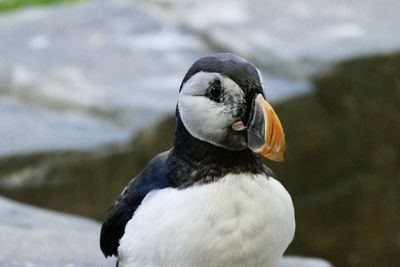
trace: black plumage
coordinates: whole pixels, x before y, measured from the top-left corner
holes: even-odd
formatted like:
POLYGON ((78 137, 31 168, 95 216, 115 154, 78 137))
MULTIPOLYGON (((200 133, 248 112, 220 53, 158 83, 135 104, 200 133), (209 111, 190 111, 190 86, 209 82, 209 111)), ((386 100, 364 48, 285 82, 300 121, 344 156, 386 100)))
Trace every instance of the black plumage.
POLYGON ((132 179, 130 183, 125 187, 123 191, 118 197, 110 208, 101 229, 100 242, 100 246, 105 256, 118 255, 117 249, 119 245, 119 239, 123 236, 126 224, 131 219, 133 214, 147 194, 153 190, 165 188, 173 186, 170 183, 166 174, 166 161, 168 157, 168 152, 165 152, 156 156, 139 175, 132 179))

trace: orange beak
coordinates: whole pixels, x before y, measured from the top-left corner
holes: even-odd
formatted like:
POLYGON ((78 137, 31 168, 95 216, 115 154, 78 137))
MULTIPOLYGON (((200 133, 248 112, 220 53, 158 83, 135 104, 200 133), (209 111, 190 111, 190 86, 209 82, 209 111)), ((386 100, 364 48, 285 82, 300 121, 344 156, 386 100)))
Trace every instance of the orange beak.
POLYGON ((252 112, 248 127, 248 146, 255 152, 271 160, 279 162, 284 161, 286 148, 285 141, 285 135, 280 120, 270 104, 269 104, 260 93, 256 98, 254 103, 252 112))

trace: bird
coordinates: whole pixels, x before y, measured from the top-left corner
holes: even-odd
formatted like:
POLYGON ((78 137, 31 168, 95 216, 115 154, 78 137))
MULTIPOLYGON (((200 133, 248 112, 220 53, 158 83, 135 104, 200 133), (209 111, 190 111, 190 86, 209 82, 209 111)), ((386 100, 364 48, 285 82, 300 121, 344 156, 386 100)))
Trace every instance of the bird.
POLYGON ((218 53, 203 57, 194 62, 185 75, 180 86, 175 112, 176 120, 175 142, 172 148, 154 157, 139 175, 133 178, 111 206, 101 228, 100 246, 105 257, 116 255, 118 267, 275 267, 294 237, 295 227, 294 206, 290 195, 270 168, 263 164, 262 157, 279 162, 284 160, 286 149, 283 127, 276 113, 266 100, 261 73, 251 62, 231 53, 218 53))

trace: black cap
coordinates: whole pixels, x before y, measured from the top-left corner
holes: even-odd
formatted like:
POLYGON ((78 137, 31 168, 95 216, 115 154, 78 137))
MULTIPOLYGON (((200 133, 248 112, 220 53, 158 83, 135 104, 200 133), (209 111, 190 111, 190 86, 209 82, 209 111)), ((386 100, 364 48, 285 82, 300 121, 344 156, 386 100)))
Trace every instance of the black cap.
POLYGON ((219 53, 208 56, 201 58, 194 63, 189 69, 184 78, 181 84, 179 92, 181 91, 183 84, 194 75, 199 72, 213 72, 221 74, 231 79, 240 86, 246 95, 252 95, 256 93, 260 93, 264 95, 263 90, 258 72, 255 66, 251 63, 240 57, 230 53, 219 53))

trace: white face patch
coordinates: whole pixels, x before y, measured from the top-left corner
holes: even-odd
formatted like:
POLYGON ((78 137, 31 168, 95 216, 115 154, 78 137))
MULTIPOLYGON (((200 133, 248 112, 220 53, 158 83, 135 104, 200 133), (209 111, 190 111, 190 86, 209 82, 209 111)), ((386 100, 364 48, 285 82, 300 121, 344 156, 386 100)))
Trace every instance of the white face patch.
POLYGON ((178 99, 178 107, 183 124, 192 136, 200 140, 208 142, 218 146, 223 146, 220 142, 225 139, 228 133, 227 129, 235 122, 244 111, 245 105, 244 93, 240 87, 233 80, 218 73, 199 72, 192 76, 183 86, 178 99), (207 94, 211 83, 218 79, 221 84, 222 92, 220 103, 209 98, 207 94))

